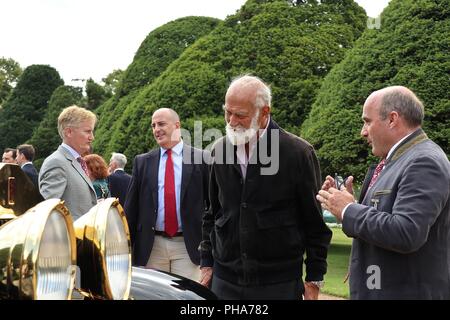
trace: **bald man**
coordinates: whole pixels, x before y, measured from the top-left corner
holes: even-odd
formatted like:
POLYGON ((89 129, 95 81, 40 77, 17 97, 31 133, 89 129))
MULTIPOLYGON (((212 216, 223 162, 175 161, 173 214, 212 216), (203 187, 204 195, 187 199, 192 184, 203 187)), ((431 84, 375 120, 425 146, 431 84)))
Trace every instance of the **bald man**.
POLYGON ((364 105, 362 117, 363 123, 361 134, 372 147, 372 153, 381 159, 379 164, 370 168, 363 185, 359 203, 355 203, 352 190, 353 177, 349 177, 347 185, 338 190, 333 178, 328 175, 317 197, 324 207, 342 221, 343 230, 347 236, 354 238, 352 251, 350 271, 350 299, 450 299, 450 207, 449 203, 450 185, 450 165, 446 155, 441 148, 429 139, 421 127, 424 116, 424 106, 411 90, 400 86, 393 86, 374 92, 367 99, 364 105))
POLYGON ((130 229, 133 252, 133 265, 144 266, 177 274, 196 281, 200 281, 200 271, 199 267, 200 257, 198 249, 201 239, 201 223, 204 210, 208 208, 208 173, 203 151, 189 146, 182 141, 180 134, 180 120, 178 115, 173 109, 164 108, 154 111, 151 124, 154 138, 160 147, 135 157, 133 171, 124 207, 130 229))

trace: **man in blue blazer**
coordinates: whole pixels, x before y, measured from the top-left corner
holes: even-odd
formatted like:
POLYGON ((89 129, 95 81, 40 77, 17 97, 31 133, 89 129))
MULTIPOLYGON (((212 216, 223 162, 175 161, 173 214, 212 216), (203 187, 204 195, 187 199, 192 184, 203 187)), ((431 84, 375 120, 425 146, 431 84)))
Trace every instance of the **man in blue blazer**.
POLYGON ((354 238, 350 266, 350 299, 450 299, 450 164, 446 155, 441 148, 427 137, 421 126, 424 115, 424 106, 409 88, 394 86, 377 91, 371 94, 364 104, 362 117, 364 124, 360 133, 371 145, 373 154, 382 160, 377 168, 371 167, 364 182, 359 203, 355 203, 352 193, 352 176, 344 188, 336 189, 335 181, 328 175, 317 197, 324 207, 342 221, 342 230, 350 237, 354 238))
POLYGON ((154 137, 159 147, 145 154, 137 155, 134 161, 132 177, 126 199, 124 208, 129 225, 133 250, 133 265, 144 266, 178 274, 197 281, 201 280, 199 266, 200 258, 198 249, 202 235, 201 227, 203 212, 209 207, 208 194, 208 170, 203 151, 189 146, 182 141, 180 133, 180 122, 178 114, 173 109, 163 108, 155 111, 152 117, 152 128, 154 137))
POLYGON ((131 175, 127 174, 124 170, 127 160, 126 156, 121 153, 117 153, 113 152, 110 160, 109 167, 109 172, 111 173, 108 177, 108 183, 111 196, 119 199, 119 202, 123 208, 125 201, 127 192, 129 184, 131 180, 131 175))

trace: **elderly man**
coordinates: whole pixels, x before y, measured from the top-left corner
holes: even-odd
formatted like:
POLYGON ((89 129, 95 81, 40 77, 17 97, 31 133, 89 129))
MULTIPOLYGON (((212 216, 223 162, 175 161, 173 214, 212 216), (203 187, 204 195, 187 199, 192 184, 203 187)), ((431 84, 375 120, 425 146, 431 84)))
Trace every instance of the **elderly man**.
POLYGON ((124 208, 128 220, 133 248, 133 265, 144 266, 174 273, 198 281, 200 277, 199 263, 200 259, 198 248, 201 240, 201 224, 203 212, 208 206, 208 172, 206 163, 203 161, 204 155, 203 151, 186 145, 181 138, 180 131, 181 126, 179 116, 174 110, 167 108, 160 108, 153 113, 151 124, 154 138, 160 147, 135 157, 132 176, 124 208))
POLYGON ((337 189, 333 178, 328 175, 317 197, 324 207, 342 221, 343 231, 350 237, 354 238, 352 252, 350 270, 350 298, 355 299, 450 299, 450 250, 449 246, 450 230, 450 164, 446 155, 439 146, 429 139, 421 127, 424 114, 423 104, 408 88, 396 86, 376 91, 369 96, 364 104, 362 118, 364 124, 360 133, 372 147, 372 153, 381 159, 379 164, 370 168, 363 185, 359 204, 355 202, 352 193, 352 176, 344 188, 337 189))
POLYGON ((222 299, 300 299, 304 293, 304 299, 317 299, 327 267, 326 260, 331 234, 323 220, 319 203, 315 198, 321 183, 319 166, 313 147, 304 140, 281 129, 270 117, 271 103, 271 90, 260 78, 246 75, 235 79, 230 85, 226 93, 224 106, 227 135, 216 142, 213 148, 210 182, 210 195, 211 207, 203 219, 203 239, 201 247, 202 284, 209 285, 212 278, 212 291, 222 299), (306 266, 306 277, 303 283, 302 274, 304 262, 306 266), (306 261, 302 258, 306 252, 306 261))
POLYGON ((97 204, 97 200, 95 190, 89 177, 86 164, 82 157, 90 152, 92 142, 94 139, 94 127, 97 120, 95 114, 88 110, 77 106, 70 106, 62 111, 58 118, 58 132, 62 139, 62 143, 55 152, 45 159, 42 165, 39 176, 39 188, 42 195, 45 199, 54 198, 58 198, 64 200, 67 207, 75 220, 88 211, 92 207, 97 204))
POLYGON ((108 182, 110 193, 112 197, 117 197, 121 205, 124 206, 124 205, 129 184, 131 180, 131 176, 124 171, 125 166, 127 162, 127 159, 125 155, 121 153, 117 153, 113 152, 109 164, 109 170, 110 174, 108 177, 108 182))

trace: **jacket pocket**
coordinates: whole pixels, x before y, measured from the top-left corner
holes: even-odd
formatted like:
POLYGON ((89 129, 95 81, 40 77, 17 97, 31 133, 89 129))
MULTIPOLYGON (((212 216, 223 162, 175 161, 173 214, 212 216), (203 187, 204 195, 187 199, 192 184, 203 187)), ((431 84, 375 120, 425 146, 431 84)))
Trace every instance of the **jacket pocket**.
POLYGON ((294 226, 296 223, 295 217, 293 215, 290 211, 269 211, 267 212, 258 212, 256 216, 257 220, 257 224, 259 229, 266 229, 284 227, 294 226))
POLYGON ((388 189, 386 190, 378 190, 373 193, 373 197, 389 194, 390 194, 392 190, 388 189))
POLYGON ((302 242, 300 236, 299 231, 294 213, 288 210, 283 211, 268 211, 258 212, 256 216, 258 229, 257 234, 257 258, 263 260, 267 260, 283 262, 283 261, 297 259, 301 256, 302 248, 302 242))

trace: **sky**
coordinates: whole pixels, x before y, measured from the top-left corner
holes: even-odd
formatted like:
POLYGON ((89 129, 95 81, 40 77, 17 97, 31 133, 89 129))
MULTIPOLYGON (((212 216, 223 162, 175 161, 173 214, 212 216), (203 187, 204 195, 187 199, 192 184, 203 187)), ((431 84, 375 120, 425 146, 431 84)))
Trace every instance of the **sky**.
MULTIPOLYGON (((23 69, 32 64, 47 64, 55 68, 68 85, 84 86, 83 82, 74 79, 84 79, 93 78, 97 83, 115 69, 125 70, 132 60, 141 43, 152 30, 180 17, 191 16, 207 16, 223 19, 239 10, 246 0, 76 0, 0 0, 0 57, 11 58, 18 62, 23 69)), ((364 8, 369 16, 377 17, 390 0, 355 0, 358 4, 364 8)))

